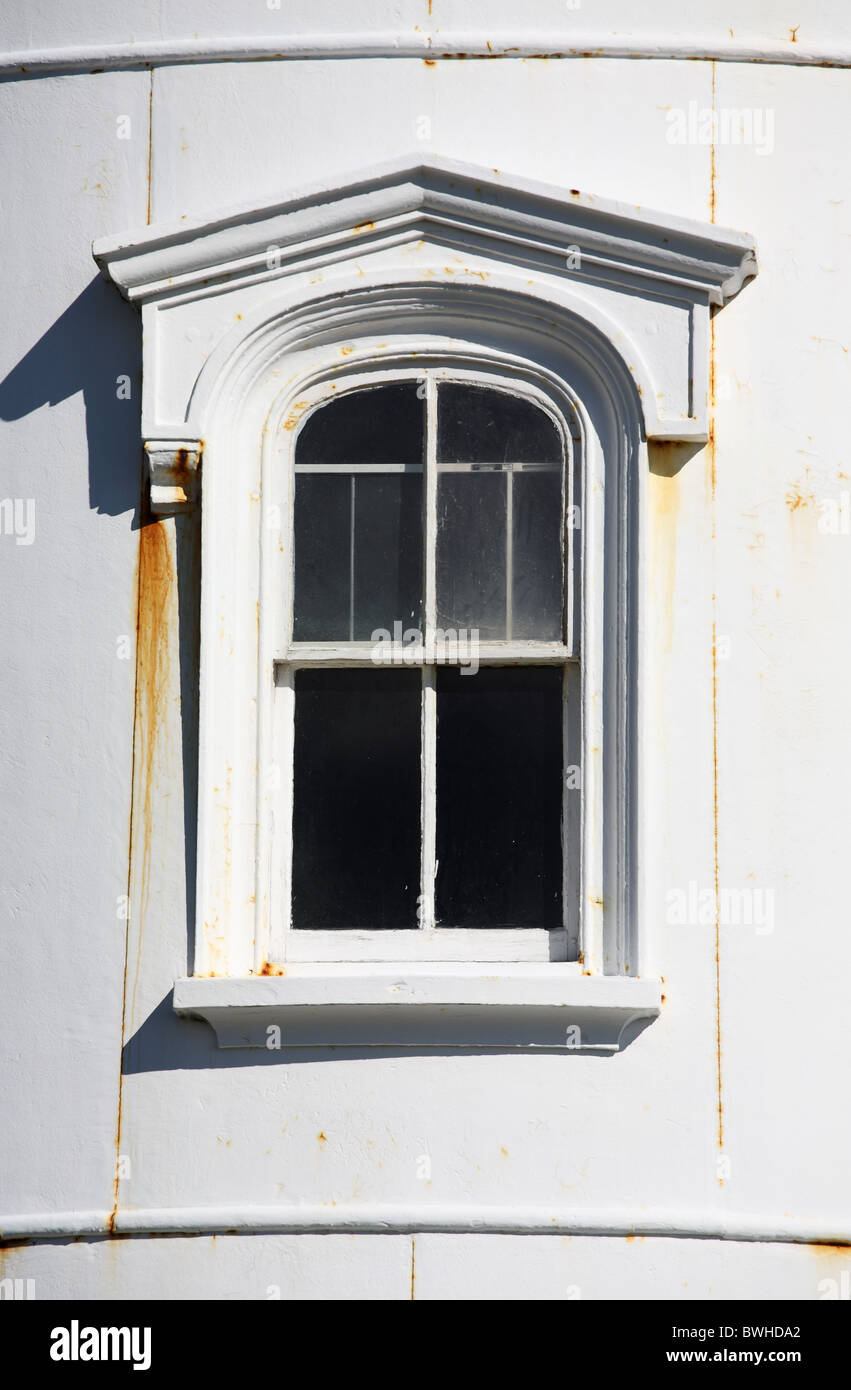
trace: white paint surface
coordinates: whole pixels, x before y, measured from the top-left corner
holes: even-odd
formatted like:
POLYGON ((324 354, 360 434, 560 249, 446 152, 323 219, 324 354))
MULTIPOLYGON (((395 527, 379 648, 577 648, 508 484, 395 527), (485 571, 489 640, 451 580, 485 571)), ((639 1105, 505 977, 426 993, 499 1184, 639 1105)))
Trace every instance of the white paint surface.
MULTIPOLYGON (((435 62, 414 57, 200 64, 28 78, 2 85, 4 322, 0 371, 4 496, 36 500, 34 543, 0 535, 4 851, 2 1213, 11 1219, 112 1212, 116 1156, 130 1160, 117 1187, 120 1212, 179 1212, 326 1209, 437 1208, 474 1224, 476 1211, 557 1210, 565 1221, 621 1212, 625 1230, 647 1210, 670 1213, 683 1231, 733 1215, 758 1233, 754 1241, 438 1233, 416 1235, 416 1297, 557 1297, 622 1298, 649 1287, 660 1297, 812 1297, 851 1260, 796 1239, 848 1239, 851 1141, 847 1100, 849 656, 844 597, 851 583, 851 474, 847 422, 851 250, 846 146, 851 100, 846 74, 823 67, 621 59, 435 62), (135 663, 118 655, 120 637, 135 639, 141 457, 138 317, 97 278, 91 240, 153 221, 203 217, 412 152, 437 154, 747 232, 758 241, 760 276, 715 318, 715 448, 656 445, 647 478, 645 767, 649 801, 646 950, 666 995, 661 1017, 618 1056, 309 1051, 287 1055, 218 1051, 209 1026, 173 1016, 170 990, 189 968, 179 659, 170 597, 156 618, 172 633, 156 718, 147 861, 129 866, 135 663), (709 889, 773 891, 773 930, 721 925, 717 993, 715 927, 665 923, 667 893, 709 889), (709 146, 667 143, 667 109, 711 106, 774 111, 773 152, 727 143, 709 146), (120 901, 131 892, 127 971, 120 901), (830 501, 846 529, 819 530, 830 501), (120 374, 132 380, 132 401, 115 398, 120 374), (131 139, 116 138, 119 117, 130 116, 131 139), (717 853, 713 747, 717 753, 717 853)), ((285 1234, 50 1242, 7 1249, 1 1274, 38 1279, 38 1296, 268 1297, 410 1297, 411 1234, 285 1234)), ((114 7, 90 2, 76 9, 7 5, 0 47, 14 52, 122 42, 114 7)), ((145 41, 269 34, 274 17, 261 6, 147 6, 134 11, 133 35, 145 41)), ((657 0, 644 10, 595 9, 592 26, 682 40, 682 8, 657 0)), ((800 42, 848 46, 846 7, 823 5, 801 22, 800 42)), ((788 10, 771 4, 743 23, 743 41, 788 43, 788 10)), ((387 29, 383 6, 347 6, 346 31, 387 29)), ((707 0, 688 22, 722 43, 729 18, 707 0)), ((523 26, 564 30, 564 7, 539 3, 523 26)), ((470 26, 462 7, 435 0, 433 25, 470 26)), ((292 32, 320 26, 312 6, 287 12, 292 32)), ((146 811, 136 756, 136 833, 146 811)), ((515 6, 503 6, 494 27, 517 26, 515 6)), ((169 546, 186 519, 159 521, 169 546)), ((404 25, 428 23, 412 0, 404 25)))

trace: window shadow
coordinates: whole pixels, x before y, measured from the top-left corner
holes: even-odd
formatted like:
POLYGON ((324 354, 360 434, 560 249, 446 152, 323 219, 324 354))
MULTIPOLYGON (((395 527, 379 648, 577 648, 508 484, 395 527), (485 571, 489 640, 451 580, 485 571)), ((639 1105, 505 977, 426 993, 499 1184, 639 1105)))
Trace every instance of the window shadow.
POLYGON ((131 511, 131 525, 135 530, 141 523, 141 387, 142 355, 140 318, 99 275, 95 277, 0 383, 0 419, 8 422, 21 419, 46 405, 54 406, 81 391, 84 399, 88 453, 90 507, 97 512, 115 517, 131 511))
MULTIPOLYGON (((375 1060, 418 1056, 441 1057, 518 1055, 517 1047, 404 1046, 308 1045, 277 1050, 259 1048, 219 1049, 213 1029, 203 1020, 178 1016, 173 1010, 170 991, 125 1044, 122 1056, 122 1071, 124 1075, 183 1070, 226 1070, 249 1067, 301 1065, 305 1063, 324 1063, 342 1060, 375 1060)), ((616 1054, 586 1050, 572 1054, 563 1048, 536 1048, 522 1051, 531 1058, 547 1054, 570 1058, 575 1055, 609 1062, 616 1054)), ((622 1033, 621 1052, 633 1044, 652 1020, 640 1019, 622 1033)))
MULTIPOLYGON (((88 457, 89 506, 95 513, 116 517, 129 513, 132 531, 160 524, 149 512, 141 431, 142 337, 140 315, 98 274, 90 282, 0 383, 0 420, 18 421, 47 405, 54 406, 81 392, 84 404, 88 457)), ((185 861, 188 959, 192 961, 195 901, 198 740, 198 675, 200 612, 200 518, 197 512, 175 518, 178 606, 185 861)))

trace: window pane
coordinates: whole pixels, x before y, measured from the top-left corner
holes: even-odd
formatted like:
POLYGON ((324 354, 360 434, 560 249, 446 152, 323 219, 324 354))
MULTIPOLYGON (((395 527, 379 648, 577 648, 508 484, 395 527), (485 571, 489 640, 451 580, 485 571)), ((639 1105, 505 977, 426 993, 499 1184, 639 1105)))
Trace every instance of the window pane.
POLYGON ((420 728, 421 678, 417 671, 359 669, 351 670, 300 670, 295 673, 295 718, 292 925, 299 929, 367 929, 416 928, 420 883, 420 728))
POLYGON ((297 441, 295 465, 294 547, 295 555, 293 637, 296 641, 369 640, 378 628, 392 632, 396 622, 419 629, 422 623, 423 520, 423 438, 424 402, 418 398, 416 381, 348 393, 317 410, 306 422, 297 441))
POLYGON ((377 629, 385 629, 392 634, 395 622, 401 622, 404 628, 422 628, 423 525, 422 520, 423 473, 394 473, 390 474, 359 474, 354 479, 354 576, 353 639, 370 640, 377 629))
POLYGON ((340 473, 297 473, 295 483, 295 585, 292 635, 295 641, 369 640, 377 628, 392 632, 395 621, 421 629, 423 540, 422 531, 423 473, 340 473))
POLYGON ((440 383, 438 390, 438 462, 560 462, 563 454, 561 439, 553 419, 530 400, 503 391, 460 383, 440 383))
POLYGON ((534 403, 499 390, 444 382, 438 387, 437 624, 443 628, 474 627, 482 640, 560 640, 563 632, 563 446, 554 421, 534 403))
POLYGON ((437 842, 436 917, 441 927, 533 927, 554 929, 562 926, 562 670, 548 667, 481 667, 476 675, 465 675, 456 668, 442 667, 437 670, 437 842))
POLYGON ((506 473, 443 472, 438 475, 437 506, 437 626, 444 630, 478 628, 480 640, 498 640, 506 637, 506 473))
POLYGON ((419 466, 423 464, 425 404, 417 395, 417 381, 411 381, 347 392, 316 409, 306 420, 297 438, 296 463, 302 465, 406 464, 419 466))
POLYGON ((349 638, 351 617, 350 590, 351 562, 351 476, 346 474, 306 474, 296 474, 294 507, 295 577, 293 620, 293 639, 302 641, 345 640, 349 638))
POLYGON ((558 641, 563 639, 563 602, 562 597, 564 544, 562 523, 563 509, 561 471, 536 471, 513 472, 511 477, 512 499, 512 605, 510 617, 511 635, 515 638, 558 641))

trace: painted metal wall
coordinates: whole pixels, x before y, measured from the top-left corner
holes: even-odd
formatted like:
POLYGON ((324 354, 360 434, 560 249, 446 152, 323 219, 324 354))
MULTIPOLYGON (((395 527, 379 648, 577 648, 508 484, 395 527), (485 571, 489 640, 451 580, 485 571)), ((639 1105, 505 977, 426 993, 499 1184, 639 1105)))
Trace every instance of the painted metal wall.
POLYGON ((845 699, 851 671, 843 597, 851 582, 851 470, 846 423, 851 258, 847 158, 851 37, 842 5, 824 4, 792 35, 780 4, 762 5, 736 28, 710 0, 692 10, 684 36, 679 4, 536 6, 493 5, 493 47, 568 54, 572 32, 592 56, 460 58, 490 40, 458 3, 331 7, 135 6, 133 37, 154 66, 130 65, 111 4, 7 5, 0 44, 10 55, 0 89, 4 333, 0 336, 2 451, 2 515, 3 1027, 0 1277, 35 1277, 37 1296, 382 1297, 628 1297, 648 1287, 661 1296, 828 1297, 851 1266, 845 1001, 851 967, 846 899, 851 737, 845 699), (139 317, 95 274, 92 239, 149 222, 201 216, 414 151, 432 152, 753 233, 761 274, 713 323, 713 439, 707 447, 652 446, 648 549, 651 746, 645 751, 655 848, 648 870, 656 910, 643 927, 666 994, 662 1016, 619 1056, 220 1053, 207 1025, 173 1017, 171 985, 186 970, 193 856, 195 630, 187 620, 199 582, 196 520, 147 521, 141 509, 139 317), (754 923, 724 922, 724 891, 750 894, 754 923), (156 1241, 147 1230, 205 1231, 156 1241), (716 111, 719 131, 708 140, 704 112, 716 111))

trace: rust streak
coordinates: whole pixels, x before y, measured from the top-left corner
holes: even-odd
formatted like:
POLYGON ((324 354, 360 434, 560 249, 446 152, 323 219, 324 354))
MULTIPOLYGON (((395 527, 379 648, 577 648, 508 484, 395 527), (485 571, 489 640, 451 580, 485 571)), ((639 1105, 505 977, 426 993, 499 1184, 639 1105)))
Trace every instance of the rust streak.
POLYGON ((415 1262, 415 1236, 411 1236, 411 1272, 410 1295, 410 1300, 415 1302, 415 1283, 416 1279, 415 1262))
MULTIPOLYGON (((716 1074, 717 1104, 717 1142, 719 1154, 724 1150, 723 1057, 721 1017, 720 905, 719 804, 717 611, 717 590, 712 593, 712 649, 711 654, 712 690, 713 869, 715 954, 716 1074)), ((717 535, 717 491, 715 411, 716 407, 716 343, 714 318, 710 317, 709 409, 708 450, 710 472, 712 545, 714 554, 717 535)), ((717 207, 717 175, 714 114, 717 102, 716 64, 713 60, 711 66, 713 137, 710 147, 710 221, 715 224, 717 207)), ((719 1172, 718 1183, 722 1186, 724 1181, 719 1172)))
POLYGON ((154 815, 153 801, 158 737, 166 727, 167 715, 169 652, 169 603, 177 585, 167 529, 164 523, 147 518, 140 530, 139 577, 139 602, 137 632, 136 686, 136 746, 134 750, 134 799, 137 794, 135 778, 139 779, 138 793, 141 816, 141 860, 134 908, 138 908, 139 934, 135 974, 131 999, 131 1021, 133 1016, 141 955, 141 929, 148 903, 154 815))
POLYGON ((152 183, 152 137, 153 115, 153 81, 154 73, 152 67, 150 71, 149 94, 148 129, 147 174, 147 206, 146 217, 147 225, 151 225, 152 183))
POLYGON ((148 899, 153 818, 153 780, 158 729, 163 725, 168 663, 167 605, 175 579, 167 535, 164 526, 143 513, 143 524, 140 528, 137 570, 136 653, 131 775, 131 802, 129 836, 127 898, 131 908, 126 921, 118 1093, 112 1209, 106 1227, 113 1234, 119 1197, 119 1164, 124 1113, 123 1056, 128 1018, 133 1019, 141 959, 141 934, 148 899), (131 923, 138 919, 135 971, 131 990, 129 980, 131 923), (141 826, 142 841, 140 874, 136 883, 135 839, 141 826))

